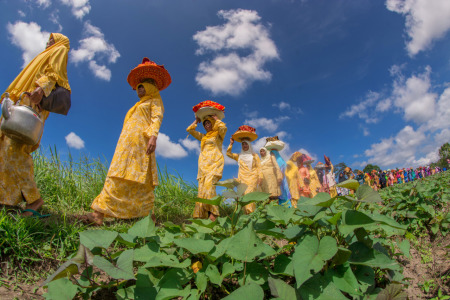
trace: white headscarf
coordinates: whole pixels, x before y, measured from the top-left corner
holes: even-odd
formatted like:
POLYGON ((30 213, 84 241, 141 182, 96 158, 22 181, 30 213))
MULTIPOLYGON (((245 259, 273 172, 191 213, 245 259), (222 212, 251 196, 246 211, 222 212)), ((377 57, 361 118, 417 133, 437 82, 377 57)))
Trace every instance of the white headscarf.
POLYGON ((251 170, 252 170, 253 156, 254 152, 252 148, 251 142, 248 140, 246 139, 241 141, 243 142, 241 143, 245 142, 249 145, 249 149, 246 151, 245 151, 242 149, 239 155, 239 161, 241 161, 245 163, 249 168, 251 170))
POLYGON ((271 155, 269 150, 267 148, 263 147, 261 147, 260 150, 263 149, 264 149, 266 154, 263 158, 261 155, 261 164, 265 164, 267 162, 271 159, 271 155))

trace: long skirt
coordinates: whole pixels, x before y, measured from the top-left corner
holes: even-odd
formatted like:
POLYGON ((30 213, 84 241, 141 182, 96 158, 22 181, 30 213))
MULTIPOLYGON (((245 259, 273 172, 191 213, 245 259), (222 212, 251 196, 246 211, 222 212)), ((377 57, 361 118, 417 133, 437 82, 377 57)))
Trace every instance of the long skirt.
POLYGON ((123 219, 129 219, 147 216, 154 207, 154 189, 152 176, 147 176, 145 183, 140 183, 115 177, 110 177, 108 176, 105 181, 104 187, 99 196, 96 197, 91 206, 95 211, 103 213, 107 217, 111 217, 123 219))
POLYGON ((38 188, 34 179, 34 169, 32 156, 28 152, 29 146, 23 144, 17 143, 4 135, 0 134, 0 204, 14 206, 18 205, 25 200, 29 205, 41 198, 38 188))
MULTIPOLYGON (((198 198, 205 199, 210 199, 216 196, 216 187, 214 184, 220 180, 220 177, 213 175, 208 175, 198 179, 198 198)), ((218 206, 197 202, 196 202, 193 214, 193 218, 197 218, 206 219, 209 217, 209 212, 217 216, 219 215, 219 210, 218 206)))

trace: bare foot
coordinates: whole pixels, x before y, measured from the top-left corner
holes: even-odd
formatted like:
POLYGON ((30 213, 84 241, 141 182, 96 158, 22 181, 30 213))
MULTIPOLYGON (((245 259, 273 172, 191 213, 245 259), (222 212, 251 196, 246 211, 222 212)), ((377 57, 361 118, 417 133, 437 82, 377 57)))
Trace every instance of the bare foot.
MULTIPOLYGON (((32 203, 26 205, 25 209, 31 209, 36 211, 40 208, 41 208, 44 203, 43 199, 41 198, 39 198, 39 199, 32 203)), ((31 216, 34 214, 31 212, 27 211, 22 213, 22 216, 27 217, 31 216)))
POLYGON ((209 219, 214 222, 216 220, 216 216, 214 214, 210 213, 209 215, 209 219))
POLYGON ((84 223, 86 225, 90 225, 99 226, 103 225, 103 221, 104 215, 105 214, 94 211, 95 212, 84 215, 78 216, 78 219, 84 223))
POLYGON ((156 217, 154 213, 153 215, 152 213, 151 218, 156 225, 156 217))

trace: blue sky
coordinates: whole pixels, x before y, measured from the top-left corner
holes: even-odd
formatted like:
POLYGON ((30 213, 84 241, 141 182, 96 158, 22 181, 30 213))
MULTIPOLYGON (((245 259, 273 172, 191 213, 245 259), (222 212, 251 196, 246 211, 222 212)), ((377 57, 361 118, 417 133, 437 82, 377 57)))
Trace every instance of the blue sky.
MULTIPOLYGON (((161 93, 166 111, 157 144, 157 158, 160 165, 190 181, 195 181, 199 144, 191 137, 187 138, 186 128, 194 119, 193 106, 204 100, 213 100, 224 105, 228 131, 224 146, 228 146, 230 136, 243 124, 254 126, 259 137, 254 146, 257 151, 264 143, 265 137, 276 135, 286 142, 285 157, 298 150, 306 152, 321 162, 325 153, 335 165, 343 161, 354 168, 363 168, 368 162, 386 168, 420 166, 437 160, 437 149, 450 138, 450 1, 446 0, 313 0, 269 0, 265 1, 203 0, 132 0, 0 0, 0 59, 1 63, 0 84, 4 91, 26 63, 44 48, 50 32, 60 32, 69 37, 72 46, 69 53, 68 76, 72 91, 72 108, 68 116, 52 114, 47 120, 41 145, 45 148, 55 145, 64 159, 69 151, 75 156, 103 157, 111 161, 126 112, 139 99, 126 81, 127 74, 146 56, 159 64, 164 64, 172 77, 172 84, 161 93)), ((237 165, 227 159, 223 178, 237 177, 237 165)), ((239 143, 232 150, 239 152, 239 143)))

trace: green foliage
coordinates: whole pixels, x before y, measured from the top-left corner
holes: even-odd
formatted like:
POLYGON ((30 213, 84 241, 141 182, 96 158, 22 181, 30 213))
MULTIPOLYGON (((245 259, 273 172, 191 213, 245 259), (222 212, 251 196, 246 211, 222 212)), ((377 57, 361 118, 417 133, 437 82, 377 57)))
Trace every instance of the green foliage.
POLYGON ((380 167, 376 165, 368 164, 364 167, 363 172, 366 173, 371 173, 372 170, 377 170, 379 172, 381 171, 380 167))
POLYGON ((450 172, 445 172, 401 185, 397 185, 380 190, 380 195, 384 200, 382 205, 374 205, 369 209, 377 210, 382 214, 393 218, 399 223, 407 226, 407 230, 415 235, 422 235, 424 228, 431 235, 435 235, 439 232, 446 236, 450 228, 450 215, 449 211, 450 205, 450 172))
MULTIPOLYGON (((47 299, 64 299, 54 292, 55 287, 72 286, 66 291, 87 298, 100 289, 115 289, 117 299, 170 299, 181 296, 186 299, 213 298, 236 299, 264 299, 274 297, 281 299, 344 299, 376 294, 393 278, 401 280, 401 266, 391 258, 387 249, 391 246, 389 237, 395 234, 404 234, 404 227, 391 218, 365 209, 378 201, 379 197, 376 192, 367 190, 367 186, 359 186, 354 196, 331 197, 327 194, 321 193, 312 199, 301 198, 297 209, 280 206, 269 201, 269 194, 261 193, 242 194, 246 187, 227 180, 217 184, 229 187, 223 194, 234 195, 234 208, 231 213, 216 220, 191 220, 192 224, 178 225, 168 222, 162 227, 156 227, 149 216, 137 222, 125 232, 106 230, 88 230, 80 233, 80 251, 44 282, 48 287, 47 299), (243 214, 242 207, 251 202, 258 202, 256 211, 250 215, 243 214), (92 272, 93 266, 101 272, 92 272)), ((223 206, 223 195, 211 200, 223 206)))

